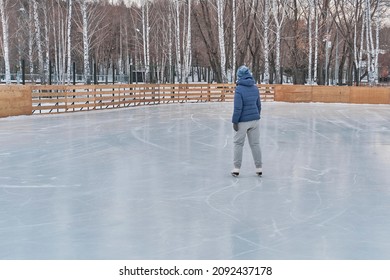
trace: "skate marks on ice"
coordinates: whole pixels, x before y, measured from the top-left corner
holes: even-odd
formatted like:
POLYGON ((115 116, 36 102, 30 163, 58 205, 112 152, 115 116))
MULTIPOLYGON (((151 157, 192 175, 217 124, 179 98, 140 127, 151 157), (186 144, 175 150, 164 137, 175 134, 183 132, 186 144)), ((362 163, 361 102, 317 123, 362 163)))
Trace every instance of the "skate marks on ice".
POLYGON ((261 143, 264 164, 262 177, 256 176, 249 148, 246 142, 240 176, 235 178, 230 175, 233 148, 231 118, 232 103, 178 104, 48 116, 12 117, 0 120, 0 259, 390 259, 390 245, 387 236, 390 226, 387 216, 389 211, 390 179, 387 174, 390 169, 390 111, 388 106, 334 104, 292 104, 276 103, 263 103, 261 126, 261 143))

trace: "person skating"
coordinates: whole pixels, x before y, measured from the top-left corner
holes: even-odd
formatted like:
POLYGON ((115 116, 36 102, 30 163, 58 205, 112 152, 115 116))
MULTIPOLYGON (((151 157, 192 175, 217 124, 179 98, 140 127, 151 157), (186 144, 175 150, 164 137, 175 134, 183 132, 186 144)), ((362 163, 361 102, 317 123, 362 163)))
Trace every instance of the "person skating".
POLYGON ((258 176, 262 176, 262 157, 260 145, 260 129, 259 125, 261 114, 261 102, 259 92, 252 75, 248 67, 244 65, 237 70, 237 79, 234 97, 234 108, 232 118, 233 128, 235 132, 234 137, 234 169, 230 172, 234 176, 239 176, 241 167, 243 154, 243 149, 246 137, 248 137, 248 141, 251 149, 255 167, 255 171, 258 176))

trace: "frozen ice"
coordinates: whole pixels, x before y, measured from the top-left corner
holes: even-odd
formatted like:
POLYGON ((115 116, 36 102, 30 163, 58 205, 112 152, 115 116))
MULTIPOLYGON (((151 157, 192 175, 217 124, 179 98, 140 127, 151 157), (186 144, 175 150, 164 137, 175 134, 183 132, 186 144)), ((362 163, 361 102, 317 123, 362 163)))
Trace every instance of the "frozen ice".
POLYGON ((247 142, 240 176, 235 178, 230 175, 233 154, 232 103, 171 104, 66 114, 11 117, 0 119, 0 259, 279 259, 390 259, 390 242, 388 236, 390 229, 390 105, 371 105, 264 102, 261 123, 261 145, 263 156, 263 177, 257 177, 247 142))

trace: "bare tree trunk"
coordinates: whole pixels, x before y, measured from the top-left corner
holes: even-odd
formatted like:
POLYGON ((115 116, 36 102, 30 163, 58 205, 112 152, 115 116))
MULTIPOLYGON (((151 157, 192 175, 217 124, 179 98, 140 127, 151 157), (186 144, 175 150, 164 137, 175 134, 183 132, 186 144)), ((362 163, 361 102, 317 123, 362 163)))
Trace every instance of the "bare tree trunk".
POLYGON ((119 38, 119 55, 117 59, 119 75, 121 79, 124 73, 123 56, 123 38, 126 34, 126 33, 123 29, 122 18, 123 18, 121 14, 120 16, 120 20, 119 25, 120 29, 119 38))
POLYGON ((1 18, 3 33, 3 50, 4 54, 5 70, 5 80, 7 84, 11 83, 10 65, 9 54, 9 35, 8 18, 6 14, 6 1, 4 0, 0 0, 0 8, 1 18))
POLYGON ((282 26, 284 21, 285 13, 286 0, 272 0, 272 11, 275 23, 276 31, 275 30, 276 36, 276 59, 275 63, 276 73, 276 83, 282 83, 282 78, 283 72, 282 74, 280 70, 281 66, 281 54, 280 56, 281 48, 281 32, 282 26))
MULTIPOLYGON (((60 54, 61 56, 61 51, 59 50, 60 46, 60 37, 58 33, 60 30, 60 18, 56 23, 53 16, 52 28, 52 32, 54 44, 54 55, 55 53, 54 59, 55 69, 55 73, 57 73, 59 81, 61 78, 61 66, 63 65, 60 65, 62 60, 61 59, 60 54)), ((51 7, 54 12, 54 2, 52 2, 52 6, 51 7)))
MULTIPOLYGON (((355 85, 359 85, 360 79, 359 81, 360 73, 360 67, 358 54, 357 43, 357 21, 354 26, 353 43, 353 59, 355 66, 356 70, 355 71, 355 85)), ((358 0, 355 0, 355 7, 356 7, 358 0)), ((356 14, 355 15, 356 17, 356 14)))
MULTIPOLYGON (((368 77, 368 81, 370 85, 376 84, 378 80, 377 65, 377 57, 378 45, 379 39, 377 33, 375 36, 376 47, 374 41, 373 27, 371 9, 371 1, 367 0, 366 3, 366 31, 367 53, 367 59, 368 77)), ((377 20, 377 16, 375 15, 376 22, 377 26, 377 31, 379 27, 379 20, 377 20)), ((380 1, 378 0, 377 5, 380 1)), ((376 11, 378 10, 376 6, 376 11)))
POLYGON ((149 77, 145 80, 151 83, 150 78, 150 34, 149 15, 149 1, 147 0, 146 3, 146 47, 147 45, 146 52, 146 75, 149 77))
POLYGON ((175 40, 176 44, 176 68, 178 78, 178 82, 181 83, 182 81, 182 73, 181 56, 181 52, 180 33, 180 1, 178 0, 175 1, 176 7, 176 11, 175 9, 176 14, 175 21, 175 26, 176 36, 175 40))
POLYGON ((378 79, 379 75, 378 70, 378 66, 379 46, 379 32, 380 28, 379 11, 379 4, 380 0, 378 0, 376 3, 377 6, 376 7, 375 12, 376 10, 375 19, 375 46, 373 46, 373 50, 372 51, 374 52, 373 57, 372 64, 373 78, 373 82, 375 85, 378 84, 378 79))
POLYGON ((312 51, 313 47, 312 40, 312 16, 313 4, 312 0, 308 0, 308 6, 309 4, 308 10, 309 8, 308 19, 308 33, 309 45, 309 49, 308 60, 309 58, 308 65, 308 79, 307 83, 310 85, 314 84, 313 83, 312 74, 312 51))
POLYGON ((89 85, 91 80, 90 76, 90 72, 89 51, 89 36, 88 9, 86 1, 87 0, 82 0, 81 5, 82 20, 83 40, 83 50, 84 70, 84 82, 89 85))
POLYGON ((50 73, 49 74, 50 68, 50 59, 49 48, 50 44, 49 37, 49 28, 47 11, 47 7, 46 6, 43 10, 44 14, 44 27, 45 49, 44 69, 45 80, 46 82, 49 81, 49 77, 50 73))
MULTIPOLYGON (((126 57, 125 66, 124 66, 126 70, 125 71, 129 78, 130 78, 130 58, 129 41, 130 40, 128 26, 127 22, 125 20, 125 25, 126 41, 125 40, 126 47, 125 54, 126 52, 126 57)), ((128 80, 127 80, 128 82, 130 81, 128 80)))
POLYGON ((36 37, 36 43, 38 51, 39 72, 40 73, 41 83, 45 83, 44 70, 44 62, 42 46, 41 33, 40 23, 39 18, 37 1, 36 0, 32 0, 33 2, 33 8, 34 18, 36 37))
POLYGON ((232 0, 232 42, 232 82, 234 82, 236 77, 236 56, 237 46, 236 39, 237 41, 237 36, 236 31, 237 33, 236 21, 237 9, 236 4, 236 0, 232 0))
POLYGON ((33 11, 32 5, 29 5, 29 20, 28 18, 29 24, 29 45, 28 56, 29 60, 30 76, 31 81, 35 81, 34 77, 33 79, 34 71, 33 54, 34 36, 33 32, 34 28, 33 11))
MULTIPOLYGON (((221 71, 220 62, 220 58, 218 36, 218 28, 215 28, 215 20, 214 20, 217 16, 214 9, 215 5, 212 5, 211 1, 207 0, 199 0, 199 8, 194 10, 195 20, 196 25, 199 33, 206 48, 207 57, 213 72, 212 78, 208 75, 210 81, 214 80, 220 83, 223 81, 221 71)), ((206 69, 204 73, 207 73, 206 69)))
POLYGON ((149 1, 147 0, 143 2, 142 9, 142 15, 143 35, 143 40, 144 56, 145 76, 145 82, 149 83, 150 81, 150 58, 149 37, 150 32, 149 19, 149 1))
POLYGON ((373 82, 372 63, 372 40, 371 21, 371 13, 370 0, 366 0, 366 41, 367 59, 368 77, 368 81, 371 86, 373 82))
POLYGON ((269 72, 269 18, 270 0, 265 0, 264 15, 264 74, 263 83, 268 84, 270 75, 269 72))
POLYGON ((222 77, 222 82, 225 83, 227 82, 226 67, 226 58, 225 47, 224 32, 223 11, 224 0, 217 0, 217 3, 218 31, 219 46, 220 52, 220 66, 222 77))
MULTIPOLYGON (((367 23, 365 15, 363 15, 363 21, 361 29, 360 42, 360 48, 358 62, 358 72, 359 74, 358 79, 358 83, 359 85, 361 81, 362 71, 363 55, 364 47, 364 35, 365 27, 367 23)), ((357 49, 357 46, 356 47, 357 49)))
MULTIPOLYGON (((168 16, 168 37, 169 35, 168 42, 168 63, 169 71, 168 69, 169 77, 169 83, 171 83, 172 82, 174 73, 173 73, 172 69, 173 65, 172 50, 173 45, 172 42, 172 17, 173 16, 168 16)), ((172 7, 170 4, 170 15, 172 14, 172 7)))
MULTIPOLYGON (((63 67, 64 65, 62 64, 63 60, 62 45, 62 40, 63 36, 62 31, 62 19, 59 15, 61 14, 60 11, 59 7, 57 7, 58 17, 59 17, 56 21, 53 15, 51 27, 52 25, 52 32, 54 43, 54 49, 55 57, 54 55, 55 70, 55 74, 56 72, 58 78, 57 81, 62 81, 63 67)), ((54 14, 55 9, 54 6, 54 0, 51 7, 54 14)))
MULTIPOLYGON (((362 21, 360 39, 360 50, 359 50, 357 42, 358 38, 358 27, 357 21, 354 26, 353 45, 353 59, 355 66, 356 70, 355 71, 355 81, 356 85, 360 85, 361 75, 362 66, 363 48, 363 43, 364 33, 366 22, 366 18, 364 14, 362 17, 362 21)), ((356 8, 354 17, 356 18, 358 17, 358 13, 357 9, 359 0, 355 0, 355 6, 356 8)), ((360 8, 364 8, 363 6, 360 8)), ((364 3, 361 4, 364 5, 364 3)))
POLYGON ((70 84, 71 80, 71 64, 72 60, 71 51, 71 41, 72 35, 71 37, 72 25, 72 14, 73 4, 73 0, 68 0, 68 7, 67 26, 67 37, 66 35, 67 41, 67 63, 66 67, 67 79, 67 83, 70 84))
POLYGON ((314 57, 314 69, 313 82, 316 84, 318 84, 318 79, 317 75, 318 71, 318 50, 319 34, 318 18, 318 13, 317 0, 314 0, 314 5, 313 3, 314 8, 314 12, 315 28, 315 38, 314 57))
POLYGON ((188 4, 187 2, 188 7, 187 22, 187 27, 186 46, 184 56, 184 76, 183 74, 186 83, 188 83, 188 78, 190 73, 191 61, 191 0, 188 0, 188 4))
MULTIPOLYGON (((374 65, 374 75, 375 81, 374 79, 374 84, 378 84, 379 80, 379 75, 378 71, 379 61, 378 62, 379 56, 379 39, 380 23, 380 19, 378 6, 376 10, 375 23, 376 27, 375 42, 375 46, 374 65)), ((378 0, 377 4, 379 7, 379 4, 380 0, 378 0)))

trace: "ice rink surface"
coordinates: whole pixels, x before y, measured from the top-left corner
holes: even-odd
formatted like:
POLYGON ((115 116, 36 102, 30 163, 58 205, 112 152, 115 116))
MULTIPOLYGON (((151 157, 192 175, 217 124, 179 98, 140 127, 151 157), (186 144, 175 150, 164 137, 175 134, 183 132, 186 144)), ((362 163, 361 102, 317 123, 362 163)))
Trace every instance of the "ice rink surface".
POLYGON ((0 119, 0 259, 201 259, 316 259, 390 259, 390 105, 296 104, 270 102, 263 104, 261 127, 261 144, 263 155, 263 177, 259 178, 255 174, 250 151, 246 143, 241 174, 237 179, 231 176, 233 150, 231 116, 233 103, 174 104, 56 115, 11 117, 0 119))

